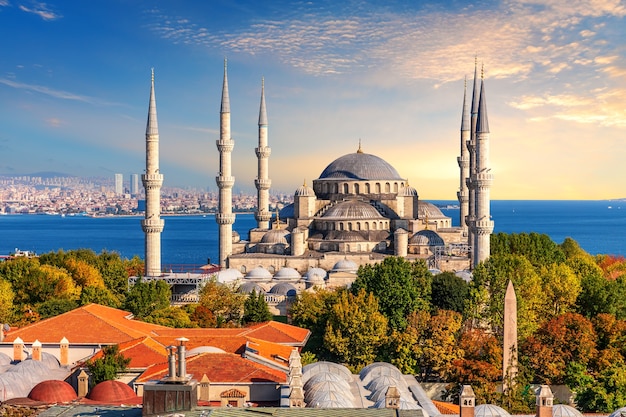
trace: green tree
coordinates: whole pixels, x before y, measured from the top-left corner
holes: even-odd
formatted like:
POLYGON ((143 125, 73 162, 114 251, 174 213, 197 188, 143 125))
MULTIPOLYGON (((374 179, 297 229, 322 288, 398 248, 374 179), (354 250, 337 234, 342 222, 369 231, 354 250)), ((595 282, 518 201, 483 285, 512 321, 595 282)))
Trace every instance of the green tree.
POLYGON ((430 311, 431 284, 432 276, 423 260, 412 263, 400 257, 387 257, 380 264, 360 266, 356 279, 351 288, 353 294, 358 294, 362 289, 373 294, 378 300, 380 311, 388 319, 390 327, 397 330, 403 330, 407 325, 407 316, 414 311, 423 310, 430 311))
POLYGON ((67 299, 52 298, 41 303, 37 306, 37 311, 39 314, 41 319, 43 319, 56 316, 72 310, 78 307, 78 303, 76 301, 67 299))
POLYGON ((153 311, 150 315, 145 318, 145 321, 164 326, 176 328, 190 328, 195 326, 186 310, 182 308, 174 306, 167 306, 167 307, 153 311))
POLYGON ((572 310, 581 291, 581 281, 578 275, 565 263, 560 264, 553 264, 541 267, 540 272, 546 297, 545 298, 545 307, 543 310, 548 318, 572 310))
POLYGON ((244 301, 244 312, 242 320, 244 324, 264 322, 272 320, 273 317, 270 311, 264 295, 261 291, 257 294, 254 289, 244 301))
POLYGON ((14 293, 12 288, 11 283, 4 279, 0 279, 0 324, 7 324, 12 322, 14 313, 13 311, 14 309, 14 293))
POLYGON ((112 380, 116 379, 118 374, 126 371, 131 360, 130 358, 125 358, 121 352, 119 352, 119 347, 116 345, 104 346, 101 352, 102 352, 102 357, 92 360, 87 360, 86 365, 92 377, 92 385, 96 385, 101 382, 108 380, 112 380))
POLYGON ((377 355, 378 348, 384 343, 387 331, 387 319, 379 311, 379 307, 375 297, 371 293, 367 294, 362 288, 357 295, 346 292, 342 292, 337 303, 333 305, 324 335, 324 346, 336 357, 338 361, 345 364, 354 372, 366 365, 373 362, 377 355))
POLYGON ((524 256, 534 266, 538 267, 555 263, 560 263, 565 261, 565 255, 561 247, 551 240, 549 236, 545 234, 534 233, 526 233, 512 234, 500 233, 492 234, 490 240, 490 250, 491 256, 498 255, 505 255, 510 254, 524 256))
POLYGON ((240 326, 243 313, 243 308, 246 295, 236 291, 234 287, 219 282, 215 279, 211 279, 203 285, 199 293, 199 304, 210 310, 216 320, 216 327, 235 327, 240 326))
POLYGON ((466 300, 469 292, 468 284, 461 278, 450 272, 443 272, 432 277, 432 304, 433 308, 454 311, 463 314, 466 300))
POLYGON ((132 312, 138 319, 144 319, 151 315, 154 311, 166 308, 170 305, 171 291, 169 286, 165 281, 161 280, 144 281, 140 278, 129 291, 124 304, 125 309, 132 312))
POLYGON ((577 405, 583 412, 604 413, 609 413, 625 405, 626 403, 626 365, 623 363, 619 363, 603 370, 593 382, 587 384, 577 392, 576 399, 577 405))
POLYGON ((566 259, 581 258, 585 258, 594 259, 590 254, 583 250, 575 240, 567 236, 561 244, 560 247, 564 254, 566 259))

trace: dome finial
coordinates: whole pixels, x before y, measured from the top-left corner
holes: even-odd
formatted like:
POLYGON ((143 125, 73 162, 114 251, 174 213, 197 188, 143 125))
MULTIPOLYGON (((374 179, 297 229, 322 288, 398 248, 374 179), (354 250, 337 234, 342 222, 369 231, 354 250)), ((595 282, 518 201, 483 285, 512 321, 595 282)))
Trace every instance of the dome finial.
POLYGON ((361 145, 361 138, 359 138, 359 144, 358 148, 357 153, 363 153, 361 145))
POLYGON ((428 230, 428 224, 429 226, 428 217, 428 213, 426 213, 425 218, 425 229, 423 230, 428 230))
POLYGON ((154 82, 154 68, 151 68, 151 81, 154 82))
POLYGON ((306 181, 306 179, 304 179, 303 182, 303 187, 306 187, 307 186, 306 181))

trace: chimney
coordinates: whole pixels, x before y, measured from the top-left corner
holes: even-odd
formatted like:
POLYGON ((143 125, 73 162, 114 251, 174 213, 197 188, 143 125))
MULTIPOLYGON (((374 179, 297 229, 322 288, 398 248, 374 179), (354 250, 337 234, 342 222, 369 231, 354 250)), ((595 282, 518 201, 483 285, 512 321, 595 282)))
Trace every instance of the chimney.
POLYGON ((31 356, 32 360, 41 361, 42 359, 42 343, 37 340, 34 341, 32 345, 32 352, 31 356))
POLYGON ((184 337, 181 337, 176 339, 179 343, 177 347, 178 351, 178 378, 184 381, 187 379, 186 365, 185 350, 185 342, 190 340, 184 337))
POLYGON ((61 366, 65 366, 69 365, 69 342, 64 336, 60 342, 60 362, 61 366))
POLYGON ((18 337, 14 340, 13 345, 13 360, 16 362, 21 362, 24 358, 23 359, 24 344, 23 340, 19 337, 18 337))
POLYGON ((474 417, 475 407, 475 395, 471 386, 469 385, 463 385, 461 390, 460 399, 460 417, 474 417))
POLYGON ((209 401, 210 401, 210 381, 206 374, 204 374, 200 382, 200 400, 209 401))
POLYGON ((394 386, 389 386, 386 392, 385 397, 386 405, 385 403, 385 408, 399 409, 400 403, 400 391, 394 386))
POLYGON ((541 385, 536 391, 536 417, 552 417, 553 413, 553 402, 554 396, 549 386, 547 385, 541 385))
POLYGON ((168 355, 168 379, 172 380, 176 379, 176 358, 175 353, 176 347, 171 345, 167 347, 168 355))
POLYGON ((88 385, 89 377, 85 370, 81 370, 77 378, 78 378, 78 397, 84 397, 87 395, 88 391, 88 385))

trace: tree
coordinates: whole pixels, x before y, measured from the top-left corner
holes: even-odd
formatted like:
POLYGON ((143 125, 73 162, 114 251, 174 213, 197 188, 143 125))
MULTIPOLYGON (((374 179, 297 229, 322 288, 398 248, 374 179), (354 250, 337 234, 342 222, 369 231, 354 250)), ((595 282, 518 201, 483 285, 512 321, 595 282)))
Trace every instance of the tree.
POLYGON ((463 314, 465 304, 468 294, 468 284, 461 278, 450 272, 443 272, 432 277, 432 294, 431 298, 433 308, 445 310, 451 310, 463 314))
POLYGON ((0 325, 4 324, 11 323, 13 317, 14 301, 14 293, 12 288, 11 283, 4 279, 0 279, 0 325))
POLYGON ((426 329, 420 342, 422 346, 422 354, 419 360, 419 365, 423 380, 432 379, 436 379, 446 381, 454 374, 453 362, 462 356, 462 352, 457 341, 457 334, 461 328, 462 320, 462 315, 454 311, 446 310, 440 310, 437 314, 432 316, 428 322, 426 329))
POLYGON ((37 311, 39 314, 41 319, 43 319, 56 316, 72 310, 78 307, 77 301, 66 299, 53 298, 39 304, 37 307, 37 311))
POLYGON ((423 310, 430 311, 431 282, 432 276, 423 260, 412 263, 400 257, 388 257, 378 264, 361 266, 358 271, 356 280, 352 285, 351 290, 354 295, 358 294, 362 289, 373 294, 378 300, 380 311, 388 319, 390 327, 397 330, 403 330, 407 325, 407 316, 414 311, 423 310))
POLYGON ((190 328, 195 326, 186 310, 175 306, 169 306, 164 308, 153 311, 150 315, 145 318, 145 321, 164 326, 176 328, 190 328))
POLYGON ((102 353, 102 357, 92 360, 87 360, 86 365, 92 377, 92 384, 96 385, 101 382, 108 380, 112 380, 116 379, 118 374, 126 371, 131 360, 130 358, 125 358, 119 351, 118 345, 103 346, 102 353))
POLYGON ((363 288, 357 295, 346 292, 342 292, 337 303, 333 305, 324 335, 324 346, 336 357, 338 361, 345 364, 354 372, 366 365, 373 362, 377 355, 378 347, 384 343, 387 330, 387 319, 380 313, 377 301, 373 294, 367 294, 363 288))
POLYGON ((257 294, 255 290, 244 300, 244 312, 242 320, 244 324, 264 322, 272 320, 273 317, 270 311, 264 295, 261 291, 257 294))
POLYGON ((215 279, 211 279, 203 285, 199 293, 199 304, 210 310, 216 320, 216 327, 235 327, 240 326, 243 313, 243 307, 246 295, 235 291, 235 288, 226 284, 220 283, 215 279))
POLYGON ((129 291, 124 304, 124 308, 132 312, 138 319, 144 319, 151 315, 154 311, 166 308, 170 305, 171 291, 169 285, 163 280, 144 281, 140 278, 129 291))
POLYGON ((626 402, 626 365, 623 363, 617 363, 603 370, 594 381, 587 384, 578 391, 576 397, 577 406, 584 412, 605 413, 609 413, 623 406, 626 402))
POLYGON ((552 264, 548 266, 542 266, 540 272, 546 297, 545 298, 545 306, 544 311, 546 317, 551 317, 572 310, 581 291, 581 280, 566 263, 552 264))
POLYGON ((590 254, 583 250, 575 240, 567 236, 561 244, 560 247, 564 254, 567 259, 579 258, 583 258, 594 259, 590 254))
POLYGON ((555 263, 560 263, 565 261, 565 255, 561 247, 551 240, 549 236, 545 234, 532 233, 526 233, 512 234, 500 233, 492 234, 490 238, 490 246, 491 256, 511 254, 525 257, 534 266, 538 267, 555 263))

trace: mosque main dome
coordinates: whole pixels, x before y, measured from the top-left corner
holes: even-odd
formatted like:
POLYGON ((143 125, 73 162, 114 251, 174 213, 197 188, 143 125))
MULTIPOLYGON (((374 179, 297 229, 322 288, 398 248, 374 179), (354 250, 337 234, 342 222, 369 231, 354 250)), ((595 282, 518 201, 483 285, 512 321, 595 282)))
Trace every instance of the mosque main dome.
POLYGON ((324 170, 318 179, 349 180, 404 180, 398 173, 395 168, 378 156, 357 151, 357 152, 342 156, 330 163, 324 170))

